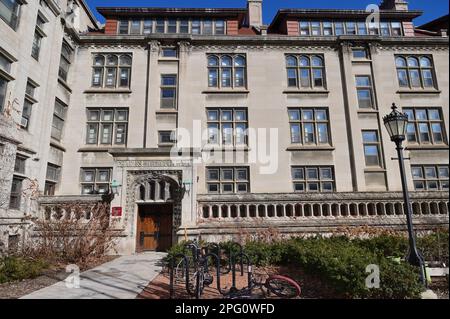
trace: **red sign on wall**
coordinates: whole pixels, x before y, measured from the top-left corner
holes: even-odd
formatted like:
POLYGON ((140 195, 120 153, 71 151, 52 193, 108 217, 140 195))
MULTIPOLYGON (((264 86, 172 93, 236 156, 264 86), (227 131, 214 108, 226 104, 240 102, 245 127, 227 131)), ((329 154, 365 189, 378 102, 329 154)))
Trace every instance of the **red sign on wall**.
POLYGON ((121 217, 122 215, 122 207, 112 207, 111 214, 112 217, 121 217))

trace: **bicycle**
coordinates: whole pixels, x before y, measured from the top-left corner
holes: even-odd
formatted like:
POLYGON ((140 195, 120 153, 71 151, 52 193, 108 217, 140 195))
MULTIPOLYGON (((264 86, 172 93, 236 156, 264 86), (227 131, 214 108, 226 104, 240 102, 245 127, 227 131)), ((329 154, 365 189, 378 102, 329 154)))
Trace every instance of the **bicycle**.
POLYGON ((251 274, 251 278, 249 287, 244 288, 240 290, 236 289, 232 289, 225 295, 225 299, 255 299, 256 297, 253 291, 256 289, 260 289, 263 293, 263 298, 267 297, 263 288, 267 289, 267 293, 268 297, 272 293, 278 297, 286 299, 291 299, 299 297, 301 294, 301 287, 296 281, 289 277, 281 275, 271 275, 264 281, 257 281, 251 272, 251 266, 249 266, 249 273, 251 274))

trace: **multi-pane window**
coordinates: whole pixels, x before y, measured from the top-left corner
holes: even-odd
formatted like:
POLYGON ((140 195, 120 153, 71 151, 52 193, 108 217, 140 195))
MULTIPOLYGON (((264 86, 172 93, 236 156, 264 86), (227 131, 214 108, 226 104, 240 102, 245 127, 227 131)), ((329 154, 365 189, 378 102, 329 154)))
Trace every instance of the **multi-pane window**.
POLYGON ((56 184, 59 182, 60 174, 61 167, 53 164, 48 163, 47 165, 46 178, 44 191, 44 195, 49 196, 55 195, 56 184))
POLYGON ((241 88, 246 86, 246 57, 240 54, 236 55, 231 55, 226 54, 222 55, 208 55, 207 61, 208 63, 208 87, 223 88, 241 88))
POLYGON ((33 41, 32 48, 31 56, 37 60, 39 60, 40 53, 42 41, 45 36, 46 36, 43 30, 44 26, 44 25, 47 21, 41 16, 41 13, 38 13, 34 35, 33 41))
POLYGON ((18 25, 20 8, 23 2, 20 0, 0 0, 0 18, 4 20, 8 25, 14 29, 16 29, 18 25))
POLYGON ((21 120, 20 126, 25 129, 28 129, 29 124, 31 117, 32 109, 33 105, 36 101, 34 95, 36 86, 30 81, 27 82, 27 83, 24 102, 22 111, 21 120))
POLYGON ((331 145, 330 139, 329 128, 328 110, 325 108, 303 108, 293 109, 288 109, 291 137, 291 144, 310 145, 331 145))
POLYGON ((164 109, 175 109, 177 106, 177 75, 172 74, 169 74, 165 75, 161 75, 161 108, 164 109))
POLYGON ((191 25, 191 33, 195 35, 197 35, 201 34, 201 25, 200 20, 192 20, 191 25))
POLYGON ((286 58, 286 62, 288 85, 289 87, 310 88, 325 88, 325 73, 324 60, 322 56, 314 55, 287 55, 286 58))
POLYGON ((174 144, 175 142, 175 135, 174 131, 159 131, 158 134, 159 144, 174 144))
POLYGON ((369 55, 367 49, 363 48, 355 48, 353 49, 352 50, 352 55, 354 59, 368 59, 369 57, 369 55))
POLYGON ((39 59, 40 50, 43 37, 41 33, 40 33, 36 30, 34 34, 31 56, 37 60, 39 59))
POLYGON ((381 152, 381 148, 378 131, 363 131, 362 136, 363 134, 363 144, 365 160, 366 166, 374 166, 381 167, 382 165, 381 152))
POLYGON ((6 94, 8 81, 5 79, 1 77, 0 78, 0 112, 4 111, 3 110, 6 98, 6 94))
POLYGON ((167 58, 176 58, 177 56, 177 49, 173 47, 164 47, 166 48, 162 48, 161 52, 161 56, 167 58))
POLYGON ((61 140, 63 131, 64 123, 66 117, 67 109, 67 105, 66 105, 59 100, 57 99, 56 98, 55 103, 52 124, 51 137, 57 140, 61 140))
POLYGON ((415 165, 410 167, 411 168, 415 191, 436 190, 442 190, 449 191, 449 166, 433 165, 415 165))
POLYGON ((408 115, 408 123, 406 136, 408 143, 427 144, 442 144, 446 143, 444 125, 442 114, 440 108, 406 108, 402 110, 408 115))
POLYGON ((234 108, 230 109, 226 108, 222 108, 218 109, 207 109, 207 116, 208 138, 208 144, 225 145, 248 145, 247 136, 247 130, 248 126, 247 113, 247 109, 234 108))
POLYGON ((207 187, 208 193, 248 193, 250 190, 250 186, 249 167, 210 167, 206 169, 206 175, 207 187))
POLYGON ((177 20, 175 19, 168 19, 167 22, 167 33, 177 33, 177 20))
POLYGON ((58 74, 61 79, 65 81, 67 81, 68 74, 71 62, 72 50, 68 44, 64 42, 63 41, 61 52, 59 70, 58 74))
POLYGON ((121 20, 118 22, 119 34, 128 34, 129 32, 129 21, 125 20, 121 20))
POLYGON ((9 208, 12 209, 20 209, 21 200, 22 194, 22 184, 23 178, 13 177, 10 195, 9 208))
POLYGON ((327 21, 322 23, 323 29, 323 35, 328 36, 333 35, 333 23, 327 21))
POLYGON ((209 19, 207 18, 202 20, 181 18, 172 18, 164 18, 137 20, 120 20, 118 24, 118 32, 120 35, 135 34, 169 33, 189 34, 220 35, 226 34, 226 24, 224 19, 209 19))
POLYGON ((358 22, 357 25, 357 30, 359 35, 367 35, 367 24, 364 22, 358 22))
POLYGON ((335 35, 340 36, 340 35, 344 35, 345 34, 344 23, 342 22, 335 22, 335 35))
POLYGON ((0 112, 2 112, 5 104, 6 97, 7 85, 11 77, 10 78, 9 73, 11 70, 11 66, 12 62, 11 59, 4 55, 0 52, 0 68, 1 70, 2 71, 8 75, 7 77, 3 77, 1 71, 0 73, 0 112))
POLYGON ((130 23, 130 34, 140 34, 141 32, 141 21, 139 20, 132 20, 130 23))
POLYGON ((116 108, 89 108, 87 111, 87 127, 86 142, 87 144, 102 145, 122 145, 126 144, 128 127, 128 109, 116 108))
POLYGON ((26 162, 27 158, 22 156, 16 156, 14 168, 14 172, 17 173, 21 174, 25 174, 26 162))
POLYGON ((183 19, 182 18, 179 22, 179 33, 184 34, 188 34, 189 32, 189 20, 183 19))
POLYGON ((372 86, 372 82, 371 77, 367 75, 362 75, 364 76, 356 76, 355 80, 356 82, 356 86, 358 102, 359 108, 366 109, 370 108, 374 108, 374 100, 372 86))
POLYGON ((213 33, 213 21, 211 20, 204 20, 202 26, 202 34, 207 35, 212 35, 213 33))
POLYGON ((111 178, 112 168, 81 168, 81 192, 83 195, 98 194, 105 194, 109 192, 111 178))
POLYGON ((152 34, 153 32, 153 20, 149 19, 143 21, 143 34, 152 34))
POLYGON ((396 56, 396 60, 397 74, 400 87, 413 88, 431 88, 435 87, 434 72, 434 68, 433 63, 431 57, 427 56, 396 56))
POLYGON ((118 88, 129 88, 130 84, 132 57, 128 54, 96 54, 93 59, 93 64, 92 87, 118 88))
POLYGON ((335 189, 334 171, 333 167, 329 166, 293 166, 291 169, 292 178, 293 182, 293 187, 295 192, 333 192, 335 189))
POLYGON ((365 35, 370 34, 370 35, 397 36, 403 35, 402 24, 399 22, 393 22, 385 21, 378 23, 368 23, 361 21, 356 22, 354 21, 337 21, 333 22, 329 21, 299 21, 299 33, 303 36, 322 36, 320 35, 329 36, 334 35, 338 36, 343 35, 365 35))

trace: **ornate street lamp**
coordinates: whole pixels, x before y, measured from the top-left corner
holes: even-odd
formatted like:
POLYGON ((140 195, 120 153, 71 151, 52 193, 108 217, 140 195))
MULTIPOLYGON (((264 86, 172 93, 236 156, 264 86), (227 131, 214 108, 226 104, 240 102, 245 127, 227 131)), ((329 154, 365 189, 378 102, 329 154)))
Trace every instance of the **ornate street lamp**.
POLYGON ((401 177, 404 201, 406 213, 409 239, 409 251, 407 261, 412 265, 420 267, 421 280, 424 285, 427 285, 425 273, 425 263, 422 256, 417 249, 415 236, 413 228, 412 217, 412 212, 407 183, 405 171, 402 142, 405 140, 406 131, 408 120, 408 116, 405 114, 398 111, 394 102, 392 108, 392 112, 383 118, 384 123, 392 141, 396 144, 396 148, 398 155, 399 164, 401 177))

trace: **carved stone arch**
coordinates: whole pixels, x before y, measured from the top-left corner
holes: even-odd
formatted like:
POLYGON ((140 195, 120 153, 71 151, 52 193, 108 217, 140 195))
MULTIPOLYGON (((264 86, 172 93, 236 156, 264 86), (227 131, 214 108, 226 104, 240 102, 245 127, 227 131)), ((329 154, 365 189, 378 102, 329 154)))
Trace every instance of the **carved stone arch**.
MULTIPOLYGON (((146 196, 149 200, 150 185, 152 181, 157 186, 161 182, 165 182, 170 185, 172 194, 170 196, 170 201, 173 205, 173 232, 175 234, 181 224, 181 211, 182 213, 181 201, 184 196, 185 190, 182 184, 182 170, 129 170, 127 173, 127 177, 126 181, 127 185, 126 192, 126 205, 124 217, 125 224, 134 220, 136 203, 140 201, 139 194, 140 185, 146 187, 146 196)), ((135 228, 132 226, 131 236, 135 236, 135 228)))

